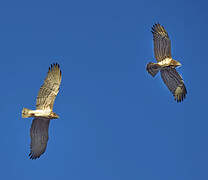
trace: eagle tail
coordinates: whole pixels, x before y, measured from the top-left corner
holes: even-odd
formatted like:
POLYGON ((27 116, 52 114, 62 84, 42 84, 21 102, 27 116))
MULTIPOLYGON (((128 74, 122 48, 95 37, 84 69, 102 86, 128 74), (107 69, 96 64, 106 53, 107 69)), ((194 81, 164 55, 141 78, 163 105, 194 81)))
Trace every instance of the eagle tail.
POLYGON ((161 66, 156 63, 148 63, 146 69, 148 72, 149 73, 154 77, 158 72, 161 68, 161 66))
POLYGON ((22 118, 25 118, 32 117, 31 113, 29 112, 32 110, 25 108, 23 108, 22 113, 22 118))

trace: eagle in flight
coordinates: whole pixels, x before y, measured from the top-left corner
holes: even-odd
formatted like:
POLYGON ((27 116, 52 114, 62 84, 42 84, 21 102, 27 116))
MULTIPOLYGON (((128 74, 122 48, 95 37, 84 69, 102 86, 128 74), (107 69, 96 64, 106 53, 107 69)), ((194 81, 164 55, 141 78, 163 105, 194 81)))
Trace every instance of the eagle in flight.
POLYGON ((162 27, 159 23, 154 25, 153 24, 152 30, 154 45, 154 52, 155 58, 157 61, 157 63, 152 63, 152 62, 147 64, 146 69, 153 77, 160 71, 161 76, 164 82, 173 95, 175 100, 178 102, 180 102, 184 100, 186 96, 187 92, 184 82, 182 78, 178 73, 175 68, 182 65, 181 64, 181 63, 171 58, 171 42, 167 33, 163 26, 162 27))
POLYGON ((48 136, 48 130, 49 124, 51 119, 56 119, 60 117, 57 114, 53 112, 53 107, 55 99, 59 91, 59 89, 62 77, 60 68, 59 64, 55 63, 57 64, 52 64, 49 68, 47 76, 44 81, 44 82, 39 91, 36 102, 36 110, 32 110, 25 108, 23 108, 22 112, 22 116, 23 118, 34 117, 30 130, 31 143, 30 146, 30 159, 36 159, 40 157, 45 151, 47 146, 48 136))

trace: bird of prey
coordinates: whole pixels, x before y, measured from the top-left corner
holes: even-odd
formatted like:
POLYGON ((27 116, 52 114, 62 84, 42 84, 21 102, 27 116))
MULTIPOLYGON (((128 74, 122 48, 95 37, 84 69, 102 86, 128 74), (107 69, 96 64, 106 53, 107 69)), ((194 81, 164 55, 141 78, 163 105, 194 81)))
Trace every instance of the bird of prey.
POLYGON ((169 38, 168 34, 164 28, 164 27, 158 23, 154 25, 153 24, 152 30, 154 45, 154 52, 155 58, 157 61, 157 63, 152 63, 152 62, 147 64, 146 69, 153 77, 160 71, 161 76, 164 82, 168 88, 172 93, 176 101, 179 102, 183 101, 185 99, 187 92, 184 82, 182 78, 178 73, 175 68, 182 65, 181 64, 181 63, 173 59, 172 60, 171 51, 171 42, 169 38))
POLYGON ((47 144, 48 138, 48 130, 49 124, 51 119, 56 119, 60 117, 57 114, 53 112, 53 107, 55 99, 59 91, 59 89, 62 77, 60 68, 59 64, 55 63, 57 64, 51 64, 51 66, 48 71, 47 76, 45 79, 43 84, 40 89, 36 100, 36 110, 32 110, 25 108, 23 108, 22 112, 22 116, 23 118, 34 117, 30 130, 31 143, 30 146, 30 153, 29 155, 30 159, 36 159, 38 158, 45 152, 47 144))

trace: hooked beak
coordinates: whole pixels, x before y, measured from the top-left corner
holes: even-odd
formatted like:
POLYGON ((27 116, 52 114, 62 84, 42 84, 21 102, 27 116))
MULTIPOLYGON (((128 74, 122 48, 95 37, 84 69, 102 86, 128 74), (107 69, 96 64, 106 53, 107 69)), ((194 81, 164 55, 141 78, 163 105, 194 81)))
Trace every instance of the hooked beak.
POLYGON ((181 63, 178 61, 174 60, 172 61, 174 66, 176 67, 181 66, 181 63))
POLYGON ((177 62, 177 66, 181 66, 182 64, 179 62, 177 62))

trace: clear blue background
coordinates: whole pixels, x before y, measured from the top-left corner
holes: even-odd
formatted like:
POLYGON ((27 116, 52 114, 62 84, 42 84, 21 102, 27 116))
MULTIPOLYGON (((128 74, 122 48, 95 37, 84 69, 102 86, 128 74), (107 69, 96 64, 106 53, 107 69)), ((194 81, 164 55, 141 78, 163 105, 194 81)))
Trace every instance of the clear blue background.
POLYGON ((0 151, 1 155, 0 168, 0 179, 40 180, 44 179, 57 180, 87 180, 189 180, 208 179, 208 121, 207 117, 208 107, 208 89, 207 70, 208 62, 207 53, 208 27, 207 23, 208 15, 206 1, 183 1, 179 0, 171 1, 161 0, 129 1, 90 1, 79 0, 75 1, 33 1, 7 1, 7 3, 0 3, 0 28, 1 100, 0 104, 1 120, 0 132, 1 140, 0 151), (21 119, 21 113, 22 107, 35 108, 35 100, 39 89, 43 82, 49 66, 54 62, 59 62, 63 73, 63 79, 60 90, 55 103, 54 111, 60 115, 60 119, 51 121, 49 132, 50 136, 46 152, 40 159, 33 161, 28 158, 30 140, 29 131, 32 119, 21 119), (183 103, 176 103, 172 95, 162 82, 160 75, 153 79, 145 70, 146 63, 154 60, 151 27, 155 22, 159 22, 166 28, 172 41, 172 56, 184 65, 178 70, 183 77, 188 91, 187 97, 183 103))

